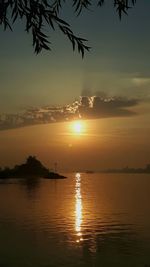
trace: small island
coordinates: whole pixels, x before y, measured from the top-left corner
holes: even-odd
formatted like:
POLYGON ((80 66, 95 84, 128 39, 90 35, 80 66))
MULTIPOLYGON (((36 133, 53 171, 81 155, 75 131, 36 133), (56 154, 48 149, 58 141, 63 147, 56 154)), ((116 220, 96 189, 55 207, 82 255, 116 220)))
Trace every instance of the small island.
POLYGON ((13 168, 7 168, 1 169, 0 167, 0 179, 19 178, 28 178, 33 177, 49 179, 61 179, 68 178, 55 172, 52 172, 48 169, 34 156, 29 156, 26 161, 26 162, 20 165, 17 165, 13 168))

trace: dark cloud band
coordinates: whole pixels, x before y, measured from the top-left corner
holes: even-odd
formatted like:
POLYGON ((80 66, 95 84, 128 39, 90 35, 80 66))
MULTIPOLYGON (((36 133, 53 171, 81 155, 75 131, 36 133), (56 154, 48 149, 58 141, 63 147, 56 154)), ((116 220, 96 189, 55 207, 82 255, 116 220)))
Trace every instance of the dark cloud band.
POLYGON ((97 96, 87 96, 82 95, 79 100, 65 106, 53 107, 49 106, 40 108, 31 108, 27 110, 23 113, 17 114, 0 114, 0 130, 2 130, 21 127, 39 124, 59 122, 69 121, 77 119, 92 119, 101 118, 120 117, 136 115, 136 113, 129 109, 139 104, 140 101, 135 99, 130 99, 119 97, 110 97, 100 94, 97 96))

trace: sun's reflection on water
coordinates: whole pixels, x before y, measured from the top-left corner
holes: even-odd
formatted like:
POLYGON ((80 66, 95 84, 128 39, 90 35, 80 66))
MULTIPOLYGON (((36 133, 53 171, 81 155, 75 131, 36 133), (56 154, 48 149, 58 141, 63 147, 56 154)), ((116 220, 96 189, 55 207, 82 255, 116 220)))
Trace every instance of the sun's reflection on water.
POLYGON ((82 223, 82 203, 81 186, 81 177, 80 173, 76 173, 76 174, 75 178, 76 177, 75 194, 75 200, 76 198, 75 205, 75 229, 77 238, 76 241, 78 243, 82 241, 83 241, 81 229, 82 223))

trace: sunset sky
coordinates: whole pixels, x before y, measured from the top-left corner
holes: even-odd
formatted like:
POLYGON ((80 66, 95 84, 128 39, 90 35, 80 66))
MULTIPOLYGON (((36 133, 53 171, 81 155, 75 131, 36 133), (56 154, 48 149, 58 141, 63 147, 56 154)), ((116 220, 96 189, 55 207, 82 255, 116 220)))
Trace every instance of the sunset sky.
POLYGON ((86 54, 84 60, 77 52, 73 52, 71 45, 59 31, 53 32, 47 32, 50 37, 52 52, 43 52, 37 56, 33 53, 32 38, 24 31, 23 22, 17 23, 12 32, 0 30, 0 112, 0 166, 12 165, 23 162, 29 154, 36 155, 47 167, 53 167, 54 162, 58 162, 58 170, 84 170, 88 169, 97 170, 102 168, 131 166, 135 167, 144 166, 150 162, 150 55, 150 18, 149 14, 150 1, 137 1, 136 7, 129 10, 129 16, 123 16, 121 23, 110 3, 101 8, 94 8, 89 11, 85 11, 79 17, 73 16, 70 6, 65 6, 61 17, 67 19, 75 33, 87 39, 89 44, 92 48, 90 52, 86 54), (79 132, 73 124, 73 120, 80 120, 80 128, 79 132))

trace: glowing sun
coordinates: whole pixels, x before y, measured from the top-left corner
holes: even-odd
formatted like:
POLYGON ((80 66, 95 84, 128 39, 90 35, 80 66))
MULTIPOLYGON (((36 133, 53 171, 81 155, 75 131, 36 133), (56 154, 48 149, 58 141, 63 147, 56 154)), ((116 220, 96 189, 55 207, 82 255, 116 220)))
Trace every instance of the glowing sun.
POLYGON ((84 129, 82 128, 84 128, 83 125, 82 121, 74 121, 73 123, 73 127, 72 128, 73 132, 77 134, 81 134, 82 133, 84 129))

